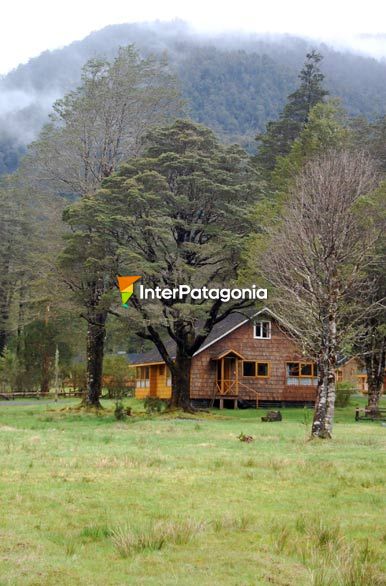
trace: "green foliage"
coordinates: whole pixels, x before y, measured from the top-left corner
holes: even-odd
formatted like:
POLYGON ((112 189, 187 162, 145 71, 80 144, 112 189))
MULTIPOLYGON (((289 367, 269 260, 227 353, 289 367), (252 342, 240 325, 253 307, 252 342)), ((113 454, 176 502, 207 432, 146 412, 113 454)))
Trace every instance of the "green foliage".
MULTIPOLYGON (((14 507, 3 507, 0 547, 0 573, 11 584, 49 586, 53 583, 68 584, 158 584, 168 581, 183 586, 218 584, 223 586, 272 584, 280 569, 280 581, 293 586, 310 586, 314 583, 358 586, 383 584, 386 537, 383 519, 384 505, 382 492, 385 485, 384 429, 380 424, 357 426, 352 406, 338 411, 334 445, 306 441, 302 424, 302 409, 287 408, 280 432, 267 429, 260 420, 263 409, 228 410, 226 418, 215 411, 208 414, 200 413, 188 420, 171 415, 151 418, 138 415, 133 425, 119 424, 111 416, 112 401, 104 401, 105 415, 74 413, 62 407, 77 406, 79 399, 49 405, 49 420, 46 401, 27 405, 0 404, 0 446, 2 499, 11 503, 15 498, 15 479, 23 479, 17 486, 17 515, 14 507), (28 567, 19 565, 21 545, 29 548, 28 567), (241 431, 256 438, 252 444, 241 443, 235 438, 241 431), (161 551, 152 549, 160 536, 164 537, 161 551), (66 549, 75 551, 75 558, 66 557, 66 549), (121 563, 119 554, 130 557, 121 563), (196 431, 195 422, 199 422, 202 430, 196 431), (224 551, 231 562, 224 563, 224 551), (224 502, 232 503, 232 507, 224 508, 224 502), (45 524, 49 512, 49 529, 45 524)), ((143 404, 131 398, 125 403, 138 412, 143 404)), ((365 398, 358 397, 359 406, 365 406, 365 398)))
POLYGON ((127 417, 131 412, 126 408, 121 400, 117 400, 115 403, 114 415, 117 420, 120 421, 125 420, 127 417))
POLYGON ((182 106, 175 80, 169 71, 165 57, 159 59, 153 56, 142 58, 134 45, 119 48, 113 60, 92 58, 82 68, 81 85, 54 103, 49 123, 45 125, 37 141, 31 144, 24 166, 39 188, 63 195, 72 196, 86 195, 98 188, 102 180, 113 172, 122 160, 138 150, 141 139, 147 128, 174 118, 182 106))
MULTIPOLYGON (((129 38, 143 55, 168 53, 172 71, 178 76, 193 119, 210 127, 224 138, 251 147, 257 132, 262 132, 268 121, 277 119, 285 104, 286 96, 296 89, 298 71, 310 46, 309 40, 287 36, 271 39, 263 35, 206 35, 204 42, 179 23, 163 23, 119 25, 95 32, 88 38, 59 50, 43 53, 5 76, 0 87, 5 103, 12 103, 15 90, 27 99, 28 105, 21 108, 16 100, 13 112, 6 108, 0 119, 0 154, 3 150, 3 167, 8 172, 12 171, 27 143, 38 134, 47 117, 52 89, 56 88, 59 96, 80 85, 80 72, 82 64, 96 55, 105 55, 110 59, 129 38)), ((386 106, 386 84, 385 65, 382 61, 349 52, 340 52, 328 46, 318 46, 325 56, 323 68, 331 95, 340 96, 350 116, 362 116, 372 119, 375 114, 384 115, 386 106)))
POLYGON ((340 150, 350 145, 350 133, 346 126, 345 114, 338 100, 330 100, 326 102, 319 102, 310 110, 308 118, 298 137, 293 142, 287 156, 277 156, 276 164, 271 176, 273 188, 279 192, 275 196, 283 199, 293 184, 294 180, 304 164, 311 159, 335 149, 340 150))
POLYGON ((60 325, 54 321, 35 320, 24 327, 23 331, 17 342, 18 348, 18 359, 22 368, 23 388, 30 390, 39 388, 43 391, 48 391, 53 377, 54 360, 56 347, 57 345, 59 352, 60 373, 62 377, 67 374, 72 356, 72 352, 68 343, 60 339, 60 325))
POLYGON ((308 121, 310 112, 315 105, 323 101, 328 93, 323 86, 324 75, 320 71, 319 66, 322 56, 314 50, 307 54, 305 63, 299 75, 300 85, 293 93, 288 96, 286 104, 282 113, 277 121, 268 122, 266 133, 256 137, 261 144, 256 159, 259 164, 268 171, 273 171, 278 157, 286 156, 289 152, 292 145, 308 121))
POLYGON ((356 391, 351 387, 353 387, 352 383, 348 381, 340 381, 336 383, 336 398, 335 403, 337 407, 345 407, 349 405, 351 395, 356 391))
POLYGON ((87 385, 87 378, 86 367, 85 363, 78 362, 76 363, 72 363, 69 370, 69 379, 74 390, 78 392, 85 392, 87 385))
MULTIPOLYGON (((258 176, 250 163, 248 155, 237 146, 223 146, 209 129, 186 120, 179 120, 169 126, 155 128, 145 136, 143 156, 129 159, 116 174, 105 180, 95 195, 84 198, 65 212, 65 219, 73 229, 61 258, 61 266, 68 270, 70 280, 84 283, 83 287, 75 287, 80 302, 91 311, 100 308, 98 319, 91 320, 100 323, 102 310, 105 315, 116 297, 112 294, 117 274, 139 274, 145 286, 172 288, 179 284, 208 287, 229 285, 236 277, 243 247, 251 227, 251 205, 258 197, 258 176)), ((244 306, 243 302, 235 302, 224 308, 222 303, 215 300, 188 299, 183 303, 178 299, 164 299, 141 302, 135 297, 124 315, 129 317, 131 329, 160 346, 167 335, 178 339, 187 356, 191 356, 210 332, 223 310, 227 311, 244 306), (202 329, 197 328, 198 319, 206 320, 202 329)))
POLYGON ((144 399, 144 405, 145 409, 148 414, 156 413, 160 413, 165 409, 166 405, 165 401, 156 397, 151 397, 149 396, 144 399))
POLYGON ((109 355, 104 358, 103 371, 103 377, 104 387, 107 388, 109 398, 116 398, 120 399, 124 396, 131 394, 134 386, 134 370, 129 368, 127 360, 124 356, 115 356, 109 355), (131 381, 131 385, 129 386, 130 381, 131 381))
POLYGON ((3 356, 0 356, 0 379, 1 389, 4 391, 12 391, 19 390, 20 379, 22 370, 18 359, 15 352, 13 352, 7 347, 4 352, 3 356))

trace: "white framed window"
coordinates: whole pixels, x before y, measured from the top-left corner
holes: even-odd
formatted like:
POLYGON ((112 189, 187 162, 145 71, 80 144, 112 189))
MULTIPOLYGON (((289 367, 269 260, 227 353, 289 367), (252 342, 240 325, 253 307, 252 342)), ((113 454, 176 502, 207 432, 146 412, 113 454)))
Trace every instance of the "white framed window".
POLYGON ((257 321, 256 323, 255 321, 253 328, 254 334, 254 338, 257 339, 270 339, 271 337, 271 322, 269 321, 257 321))

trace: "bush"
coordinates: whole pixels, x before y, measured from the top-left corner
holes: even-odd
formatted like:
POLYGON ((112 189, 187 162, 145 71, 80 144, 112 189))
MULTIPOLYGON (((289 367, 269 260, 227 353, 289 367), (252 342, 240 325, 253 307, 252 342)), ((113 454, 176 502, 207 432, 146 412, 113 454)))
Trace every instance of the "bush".
POLYGON ((18 366, 18 362, 15 354, 6 349, 4 353, 4 356, 0 357, 0 385, 1 391, 11 390, 15 390, 16 383, 17 379, 18 366))
POLYGON ((117 402, 116 400, 115 406, 114 415, 117 420, 124 420, 126 417, 131 415, 131 408, 125 408, 122 401, 118 400, 117 402))
POLYGON ((161 399, 157 397, 146 397, 144 400, 144 405, 145 409, 148 414, 153 413, 159 413, 163 410, 165 409, 165 402, 161 399))
POLYGON ((336 401, 335 403, 337 407, 345 407, 349 405, 351 395, 353 394, 354 390, 351 383, 347 381, 341 381, 336 384, 336 401))
POLYGON ((86 365, 83 363, 75 363, 70 366, 69 382, 75 392, 81 393, 85 393, 87 386, 87 382, 86 365))
POLYGON ((103 374, 103 384, 106 389, 107 387, 109 398, 116 399, 120 399, 123 397, 131 395, 134 385, 134 373, 133 369, 130 369, 127 360, 124 356, 107 356, 104 361, 103 374))
POLYGON ((37 371, 28 371, 23 361, 18 358, 15 352, 8 349, 5 349, 4 356, 0 357, 0 389, 2 392, 13 391, 37 391, 39 387, 39 380, 37 371))

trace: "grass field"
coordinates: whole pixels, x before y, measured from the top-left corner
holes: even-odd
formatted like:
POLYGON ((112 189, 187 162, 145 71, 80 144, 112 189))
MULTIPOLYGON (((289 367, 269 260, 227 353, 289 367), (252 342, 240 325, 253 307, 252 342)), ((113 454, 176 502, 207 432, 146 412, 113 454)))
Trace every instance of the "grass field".
POLYGON ((113 404, 105 401, 106 412, 101 416, 74 413, 62 409, 77 402, 0 404, 1 511, 0 522, 0 585, 70 585, 255 585, 374 586, 385 584, 386 520, 385 516, 386 428, 378 422, 354 422, 354 406, 338 410, 333 441, 307 441, 312 412, 301 409, 284 409, 282 423, 261 423, 262 410, 217 411, 192 417, 146 416, 140 402, 130 401, 136 415, 118 423, 112 415, 113 404), (240 432, 254 436, 254 441, 246 444, 237 439, 240 432))

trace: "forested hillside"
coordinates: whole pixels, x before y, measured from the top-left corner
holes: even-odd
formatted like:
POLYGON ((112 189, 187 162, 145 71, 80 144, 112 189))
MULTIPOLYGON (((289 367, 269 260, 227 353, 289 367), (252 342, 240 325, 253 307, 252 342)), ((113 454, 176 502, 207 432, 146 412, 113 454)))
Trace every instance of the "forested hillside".
POLYGON ((324 45, 289 36, 276 37, 272 36, 244 35, 198 36, 181 22, 167 23, 114 25, 93 33, 86 38, 61 49, 44 53, 11 72, 0 81, 0 174, 14 170, 26 145, 35 138, 46 120, 53 102, 79 83, 81 67, 88 58, 100 55, 110 57, 121 47, 133 42, 144 55, 153 52, 166 54, 172 68, 178 75, 192 118, 211 127, 224 139, 236 141, 251 148, 255 134, 263 130, 267 121, 276 118, 283 107, 287 95, 296 87, 298 71, 308 50, 315 46, 324 56, 322 70, 326 77, 326 86, 332 96, 339 96, 349 115, 371 117, 386 113, 386 64, 371 58, 340 52, 324 45))

